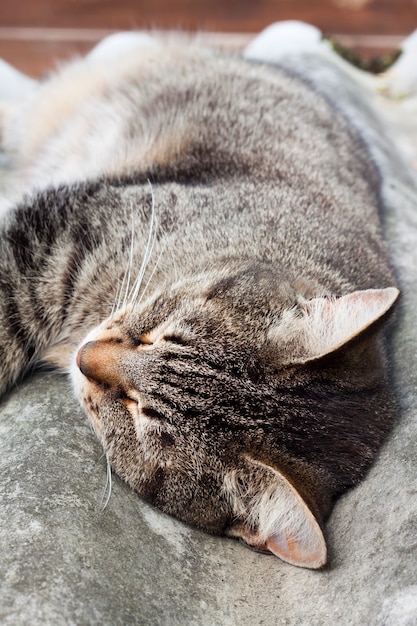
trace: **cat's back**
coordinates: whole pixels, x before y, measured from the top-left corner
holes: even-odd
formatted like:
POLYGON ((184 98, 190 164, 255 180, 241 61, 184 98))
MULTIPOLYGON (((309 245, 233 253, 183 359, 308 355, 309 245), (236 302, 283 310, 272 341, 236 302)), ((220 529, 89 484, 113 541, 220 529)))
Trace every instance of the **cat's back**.
POLYGON ((132 183, 138 186, 138 196, 145 181, 152 181, 161 223, 175 223, 173 244, 185 270, 192 250, 202 238, 209 255, 222 247, 226 255, 249 255, 287 267, 294 276, 307 273, 323 276, 324 289, 337 290, 387 284, 393 281, 387 266, 378 217, 379 175, 364 140, 331 99, 322 95, 307 79, 286 68, 245 61, 239 57, 191 44, 175 43, 148 48, 92 71, 88 63, 70 66, 46 85, 31 116, 37 116, 25 141, 32 146, 23 151, 29 160, 40 144, 49 146, 35 166, 37 180, 42 180, 42 167, 49 185, 53 170, 55 183, 102 177, 107 181, 116 180, 129 187, 128 202, 132 202, 132 183))
POLYGON ((24 142, 20 149, 28 162, 39 149, 45 155, 55 145, 72 152, 72 158, 81 158, 82 149, 95 141, 103 154, 105 147, 119 147, 108 155, 107 168, 97 152, 95 161, 108 174, 130 174, 145 169, 159 171, 168 167, 171 177, 200 176, 238 174, 267 179, 295 175, 302 166, 305 177, 319 165, 324 176, 334 176, 336 155, 339 165, 350 163, 343 182, 351 175, 363 173, 367 155, 358 138, 331 103, 318 92, 313 83, 309 84, 283 67, 247 61, 238 56, 175 39, 169 44, 146 47, 105 64, 92 63, 88 58, 69 65, 43 84, 28 104, 19 121, 24 122, 24 142), (356 152, 357 164, 352 163, 352 151, 356 152), (67 132, 72 134, 73 140, 69 146, 67 132))
POLYGON ((339 105, 305 77, 287 67, 247 62, 236 56, 191 46, 176 49, 176 53, 159 58, 157 75, 149 65, 146 81, 133 77, 129 87, 129 97, 136 93, 141 115, 137 119, 133 107, 129 130, 132 136, 138 136, 146 119, 146 147, 139 165, 135 146, 125 161, 121 175, 134 180, 152 180, 159 195, 161 210, 168 205, 181 225, 184 248, 193 248, 196 234, 216 253, 221 246, 226 256, 240 254, 270 261, 286 269, 291 280, 301 275, 317 278, 321 274, 323 291, 339 291, 393 283, 380 226, 380 175, 360 130, 345 115, 339 105), (164 199, 176 197, 175 204, 164 199))

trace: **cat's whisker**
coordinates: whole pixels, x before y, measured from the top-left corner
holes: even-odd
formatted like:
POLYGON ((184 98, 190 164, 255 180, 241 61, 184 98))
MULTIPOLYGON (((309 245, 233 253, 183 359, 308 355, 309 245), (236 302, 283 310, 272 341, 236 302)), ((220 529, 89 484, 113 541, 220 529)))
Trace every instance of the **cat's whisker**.
POLYGON ((116 296, 115 302, 115 306, 113 307, 112 314, 113 315, 115 311, 119 310, 125 307, 129 299, 129 293, 131 278, 132 268, 133 264, 134 244, 134 217, 133 206, 131 206, 131 223, 130 244, 130 248, 128 264, 123 276, 122 282, 116 296))
MULTIPOLYGON (((133 304, 137 303, 144 276, 150 260, 154 247, 156 239, 156 233, 152 236, 152 240, 146 257, 146 262, 141 269, 138 276, 135 286, 135 288, 131 296, 130 301, 133 304)), ((157 262, 158 264, 159 256, 157 262)), ((153 271, 152 273, 151 277, 153 275, 153 271)), ((149 279, 147 283, 149 283, 149 279)))
POLYGON ((154 238, 152 238, 151 242, 147 244, 147 247, 143 259, 142 263, 135 281, 132 287, 131 291, 129 295, 129 301, 133 304, 136 300, 140 291, 142 284, 143 278, 147 269, 151 255, 153 250, 154 242, 154 238))
MULTIPOLYGON (((148 286, 149 286, 156 271, 158 267, 163 253, 165 249, 165 245, 161 250, 154 267, 139 298, 132 302, 134 304, 140 304, 147 290, 148 286)), ((136 299, 139 295, 138 293, 136 299)))
POLYGON ((131 241, 129 259, 126 284, 125 293, 123 301, 123 308, 125 308, 127 303, 129 300, 129 295, 131 279, 132 269, 133 264, 134 244, 134 222, 133 205, 131 211, 131 241))
MULTIPOLYGON (((167 247, 169 238, 167 238, 164 245, 162 246, 154 267, 138 300, 134 301, 133 304, 138 304, 142 301, 145 294, 149 285, 150 285, 154 275, 160 264, 161 258, 167 247)), ((175 268, 175 274, 177 275, 175 263, 175 256, 173 253, 173 261, 175 268)), ((168 234, 169 235, 172 233, 173 227, 172 227, 168 234)))
POLYGON ((120 279, 118 279, 118 283, 116 292, 113 304, 111 311, 110 317, 114 317, 113 316, 115 312, 118 308, 119 299, 121 291, 121 286, 120 279))
POLYGON ((174 247, 171 247, 171 256, 173 273, 175 281, 177 283, 180 277, 180 273, 178 271, 177 265, 177 261, 174 247))
POLYGON ((117 300, 117 304, 115 308, 115 312, 121 308, 122 304, 122 293, 123 295, 125 289, 125 285, 127 281, 127 275, 128 271, 127 269, 124 273, 119 292, 117 300))
POLYGON ((101 513, 106 509, 110 499, 112 492, 112 472, 110 462, 108 457, 106 453, 107 473, 106 482, 101 501, 101 513))
POLYGON ((157 226, 154 194, 151 182, 148 180, 151 192, 152 203, 151 208, 151 218, 147 243, 146 246, 145 251, 139 272, 131 291, 129 295, 129 301, 134 304, 139 294, 145 272, 153 251, 156 239, 157 226))

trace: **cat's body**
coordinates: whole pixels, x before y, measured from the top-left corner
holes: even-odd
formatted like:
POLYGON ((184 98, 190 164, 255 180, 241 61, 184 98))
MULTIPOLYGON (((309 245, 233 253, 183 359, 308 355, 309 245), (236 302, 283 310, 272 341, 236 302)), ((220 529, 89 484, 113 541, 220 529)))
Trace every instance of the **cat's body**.
POLYGON ((6 389, 34 359, 71 368, 74 386, 116 472, 159 508, 208 531, 233 535, 296 564, 320 568, 327 558, 321 528, 337 496, 362 478, 390 428, 395 411, 387 370, 384 342, 379 322, 398 295, 381 232, 381 176, 362 137, 333 102, 287 69, 254 63, 196 46, 171 43, 168 47, 146 46, 102 65, 94 58, 72 66, 28 95, 28 106, 4 114, 3 143, 17 163, 16 186, 42 189, 6 211, 0 228, 1 348, 1 388, 6 389))

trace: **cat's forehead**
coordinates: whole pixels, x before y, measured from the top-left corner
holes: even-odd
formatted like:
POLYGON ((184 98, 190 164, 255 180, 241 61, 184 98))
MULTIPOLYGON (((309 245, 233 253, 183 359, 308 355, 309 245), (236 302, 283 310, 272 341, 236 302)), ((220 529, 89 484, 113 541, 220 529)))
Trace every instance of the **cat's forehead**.
POLYGON ((183 279, 168 287, 157 291, 144 300, 129 304, 121 310, 112 315, 102 326, 105 333, 121 333, 133 335, 151 343, 165 335, 179 334, 187 336, 190 340, 194 337, 224 338, 228 336, 266 331, 271 319, 280 315, 284 309, 290 308, 297 304, 298 297, 295 287, 281 279, 262 264, 237 272, 229 267, 201 273, 189 280, 183 279))
POLYGON ((100 339, 109 340, 132 338, 139 338, 144 342, 154 343, 165 336, 181 332, 188 334, 202 325, 202 320, 210 316, 205 303, 205 299, 197 295, 183 294, 176 292, 162 292, 151 297, 144 303, 131 303, 115 312, 100 324, 94 333, 100 333, 100 339))

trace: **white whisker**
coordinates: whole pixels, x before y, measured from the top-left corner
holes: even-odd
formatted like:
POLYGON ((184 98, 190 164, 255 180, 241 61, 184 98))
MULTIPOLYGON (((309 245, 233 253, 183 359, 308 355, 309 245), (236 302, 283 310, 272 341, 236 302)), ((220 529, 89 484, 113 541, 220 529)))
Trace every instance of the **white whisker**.
POLYGON ((126 268, 125 274, 124 272, 122 283, 121 284, 119 293, 117 301, 116 311, 120 309, 121 308, 122 300, 122 295, 124 291, 125 287, 125 282, 126 284, 128 271, 126 268))
POLYGON ((106 508, 109 502, 111 496, 112 490, 112 478, 110 462, 108 457, 106 453, 107 470, 107 474, 105 487, 102 495, 101 504, 101 511, 103 512, 106 508), (107 497, 106 495, 107 492, 107 497))
POLYGON ((134 221, 133 208, 132 206, 131 215, 131 240, 128 269, 126 285, 125 294, 123 301, 123 308, 125 307, 129 299, 129 294, 131 278, 131 274, 133 262, 134 246, 134 221))
MULTIPOLYGON (((158 228, 155 205, 155 198, 152 185, 148 178, 151 194, 151 215, 148 236, 141 264, 136 278, 132 285, 131 283, 135 244, 135 234, 133 206, 131 216, 131 239, 128 266, 123 276, 122 283, 118 286, 111 313, 111 317, 119 310, 126 307, 128 303, 135 304, 140 292, 144 276, 152 256, 157 238, 157 232, 158 228)), ((151 275, 146 284, 144 292, 146 290, 159 264, 162 253, 161 251, 151 275)))
POLYGON ((118 279, 118 284, 114 300, 111 312, 110 317, 112 317, 117 309, 118 309, 119 297, 119 296, 121 292, 121 286, 120 279, 118 279))
MULTIPOLYGON (((151 281, 159 265, 160 261, 161 258, 164 251, 165 247, 161 249, 161 250, 157 260, 153 269, 140 296, 138 300, 134 301, 135 304, 140 304, 151 281)), ((137 298, 139 294, 137 294, 136 297, 137 298)))
MULTIPOLYGON (((137 300, 137 304, 139 304, 142 300, 146 292, 148 287, 150 284, 155 273, 159 266, 162 256, 166 249, 168 242, 168 236, 165 241, 165 243, 162 247, 155 264, 153 269, 140 296, 141 297, 137 300)), ((168 234, 169 235, 172 233, 173 227, 172 227, 168 234)), ((174 261, 174 268, 175 266, 175 259, 174 261)))
POLYGON ((156 225, 156 220, 155 199, 153 189, 150 181, 148 180, 150 186, 152 202, 151 211, 151 220, 149 230, 148 238, 141 266, 136 279, 129 295, 129 301, 133 303, 136 301, 142 284, 143 278, 153 251, 156 239, 157 226, 156 225))
POLYGON ((139 295, 145 273, 152 255, 156 239, 156 233, 154 233, 151 241, 147 245, 147 249, 145 254, 143 268, 142 267, 138 275, 138 278, 135 284, 135 288, 132 293, 130 300, 132 304, 136 303, 137 299, 139 295))

